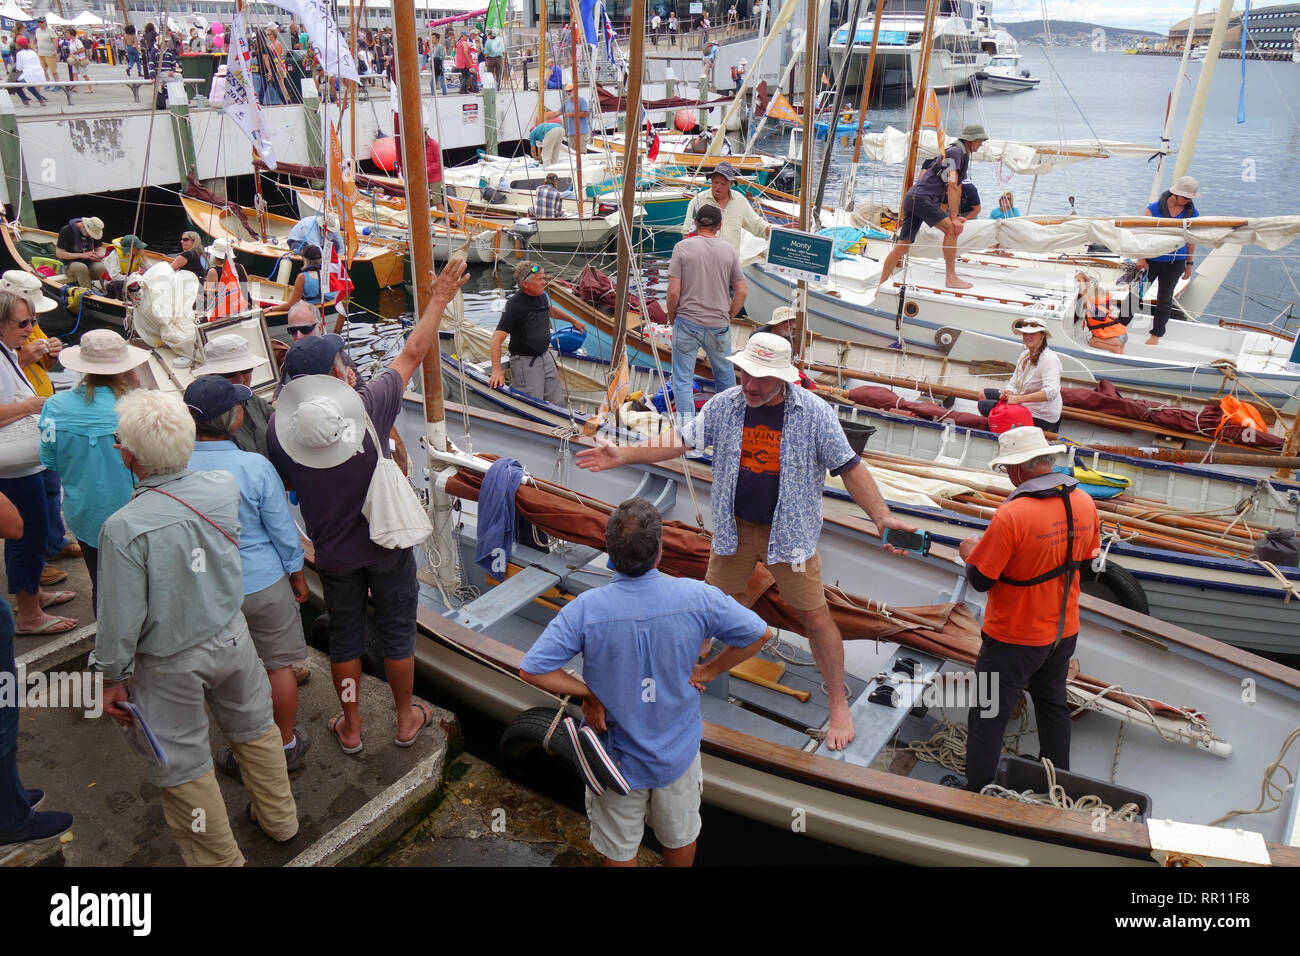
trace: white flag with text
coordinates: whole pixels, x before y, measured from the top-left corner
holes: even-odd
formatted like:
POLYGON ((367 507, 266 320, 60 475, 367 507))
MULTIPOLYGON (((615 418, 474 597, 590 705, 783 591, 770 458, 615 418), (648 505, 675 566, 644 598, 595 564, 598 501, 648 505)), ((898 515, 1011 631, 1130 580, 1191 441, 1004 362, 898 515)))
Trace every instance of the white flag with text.
POLYGON ((348 42, 344 40, 325 0, 269 0, 272 4, 295 14, 297 19, 304 27, 324 69, 335 78, 359 82, 360 78, 348 42))
POLYGON ((248 138, 259 155, 270 169, 277 168, 272 146, 263 129, 260 110, 253 87, 250 65, 251 54, 241 12, 236 12, 233 17, 227 40, 229 47, 223 109, 248 138))

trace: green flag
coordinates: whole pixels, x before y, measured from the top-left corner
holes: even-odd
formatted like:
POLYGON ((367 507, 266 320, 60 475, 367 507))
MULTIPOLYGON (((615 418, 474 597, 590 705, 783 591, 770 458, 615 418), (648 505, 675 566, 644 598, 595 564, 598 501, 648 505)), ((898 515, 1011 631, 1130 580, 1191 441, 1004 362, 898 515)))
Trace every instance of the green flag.
POLYGON ((507 10, 507 5, 506 0, 490 0, 489 7, 486 16, 486 22, 487 28, 492 29, 499 30, 504 29, 507 10))

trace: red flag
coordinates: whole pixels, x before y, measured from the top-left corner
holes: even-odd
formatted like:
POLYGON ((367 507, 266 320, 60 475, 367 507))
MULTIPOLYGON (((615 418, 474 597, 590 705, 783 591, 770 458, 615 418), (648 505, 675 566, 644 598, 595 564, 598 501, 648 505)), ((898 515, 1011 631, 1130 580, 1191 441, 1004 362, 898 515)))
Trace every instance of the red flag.
POLYGON ((646 129, 649 140, 649 145, 647 151, 647 158, 652 162, 656 160, 660 150, 660 138, 651 121, 647 121, 646 129))
POLYGON ((226 257, 218 283, 215 303, 209 317, 211 321, 237 314, 248 309, 247 299, 232 266, 232 256, 226 257))
POLYGON ((337 254, 334 244, 330 242, 330 258, 328 272, 328 291, 337 293, 340 298, 352 291, 354 286, 343 263, 337 254))

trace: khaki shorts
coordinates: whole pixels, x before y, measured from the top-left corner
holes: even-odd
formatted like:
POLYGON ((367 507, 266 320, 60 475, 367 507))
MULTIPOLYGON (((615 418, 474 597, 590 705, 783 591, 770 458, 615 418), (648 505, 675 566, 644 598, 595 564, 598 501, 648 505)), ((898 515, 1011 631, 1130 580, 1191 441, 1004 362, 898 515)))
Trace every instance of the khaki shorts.
POLYGON ((307 659, 307 652, 298 604, 293 595, 289 579, 286 575, 268 588, 245 595, 242 609, 259 658, 268 671, 290 666, 307 659))
MULTIPOLYGON (((734 555, 724 556, 711 551, 705 581, 730 595, 744 594, 756 565, 766 563, 771 527, 737 519, 738 548, 734 555)), ((798 571, 791 563, 767 565, 779 588, 782 597, 797 611, 810 611, 819 609, 827 603, 822 583, 820 556, 814 552, 798 571)))
POLYGON ((586 808, 591 827, 590 838, 593 847, 606 858, 616 861, 625 861, 635 858, 644 833, 644 825, 648 821, 658 840, 667 849, 685 847, 697 839, 701 828, 700 808, 703 784, 701 759, 698 752, 688 769, 676 780, 665 787, 633 790, 626 797, 608 789, 600 797, 586 789, 586 808))

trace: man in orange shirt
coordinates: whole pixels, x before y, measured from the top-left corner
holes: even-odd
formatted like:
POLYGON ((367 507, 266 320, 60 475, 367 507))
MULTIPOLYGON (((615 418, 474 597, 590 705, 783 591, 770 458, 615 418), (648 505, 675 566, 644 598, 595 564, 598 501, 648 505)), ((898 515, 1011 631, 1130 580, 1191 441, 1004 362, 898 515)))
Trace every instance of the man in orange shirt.
POLYGON ((997 710, 972 707, 968 715, 967 789, 978 791, 993 780, 1007 723, 1024 690, 1028 690, 1035 712, 1041 756, 1050 759, 1059 769, 1069 770, 1070 724, 1065 681, 1079 631, 1078 600, 1081 568, 1100 552, 1099 523, 1095 505, 1073 477, 1051 471, 1064 446, 1048 444, 1041 429, 1027 426, 1008 430, 999 437, 999 455, 990 465, 1003 469, 1016 487, 990 522, 983 535, 963 539, 958 550, 967 567, 967 577, 975 589, 989 592, 981 633, 983 640, 976 664, 976 686, 995 687, 997 710))

